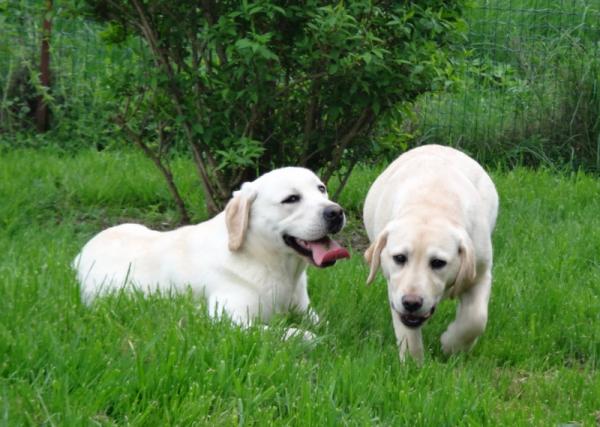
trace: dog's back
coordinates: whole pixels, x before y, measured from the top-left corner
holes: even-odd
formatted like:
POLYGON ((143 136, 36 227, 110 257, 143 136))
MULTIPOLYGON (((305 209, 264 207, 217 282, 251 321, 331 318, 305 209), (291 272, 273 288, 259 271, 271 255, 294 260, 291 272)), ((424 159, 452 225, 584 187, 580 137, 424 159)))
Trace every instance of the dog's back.
POLYGON ((363 214, 365 224, 369 237, 372 241, 390 219, 399 215, 401 210, 409 209, 412 204, 430 204, 448 212, 451 206, 439 206, 440 200, 453 200, 454 204, 467 203, 477 200, 476 207, 462 206, 463 210, 475 208, 480 210, 479 215, 483 215, 487 218, 490 234, 495 225, 498 206, 498 196, 493 182, 481 166, 474 160, 460 151, 449 147, 431 144, 415 148, 401 155, 375 180, 366 197, 363 214), (467 193, 473 193, 468 197, 460 197, 467 193), (440 193, 444 193, 444 197, 435 197, 440 193))

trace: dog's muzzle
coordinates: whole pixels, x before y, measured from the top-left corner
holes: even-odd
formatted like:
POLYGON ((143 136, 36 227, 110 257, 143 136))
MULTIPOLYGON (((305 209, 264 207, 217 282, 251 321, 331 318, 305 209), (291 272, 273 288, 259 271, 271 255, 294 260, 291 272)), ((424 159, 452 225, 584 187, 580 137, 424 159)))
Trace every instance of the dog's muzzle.
POLYGON ((349 258, 350 256, 349 252, 336 241, 327 236, 317 240, 309 241, 297 238, 287 234, 283 236, 284 243, 301 255, 309 259, 311 263, 318 267, 327 267, 333 265, 338 259, 349 258))
POLYGON ((327 234, 318 239, 312 240, 307 240, 287 234, 283 234, 283 239, 286 245, 290 247, 303 256, 309 259, 311 263, 318 267, 327 267, 333 265, 339 259, 350 257, 349 252, 336 241, 327 235, 337 233, 343 228, 345 221, 344 210, 336 204, 328 206, 324 209, 322 215, 325 222, 325 226, 327 234))
POLYGON ((436 306, 433 306, 429 312, 425 315, 421 314, 411 313, 410 312, 406 313, 396 312, 400 320, 403 324, 409 328, 417 328, 421 326, 432 316, 435 311, 436 306))

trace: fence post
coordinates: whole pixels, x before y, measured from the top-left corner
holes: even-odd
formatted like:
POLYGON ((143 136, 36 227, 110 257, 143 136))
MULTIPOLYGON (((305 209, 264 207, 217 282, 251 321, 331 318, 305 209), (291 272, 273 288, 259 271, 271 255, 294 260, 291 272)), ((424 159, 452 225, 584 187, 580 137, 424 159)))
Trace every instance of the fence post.
MULTIPOLYGON (((50 44, 52 24, 51 19, 53 4, 52 0, 47 0, 46 5, 46 10, 44 14, 43 23, 40 60, 40 80, 43 92, 47 92, 50 88, 50 44)), ((45 97, 45 93, 41 93, 38 97, 36 108, 36 124, 38 132, 44 132, 48 130, 49 126, 49 117, 48 106, 45 97)))

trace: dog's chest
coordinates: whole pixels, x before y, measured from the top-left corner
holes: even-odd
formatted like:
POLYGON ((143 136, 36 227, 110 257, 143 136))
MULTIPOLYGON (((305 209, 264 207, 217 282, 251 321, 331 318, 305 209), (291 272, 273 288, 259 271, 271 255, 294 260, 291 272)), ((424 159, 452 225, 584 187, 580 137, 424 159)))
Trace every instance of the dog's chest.
POLYGON ((263 306, 271 306, 274 312, 287 311, 292 303, 297 290, 297 286, 300 286, 299 281, 293 279, 289 276, 273 273, 272 273, 256 281, 254 285, 263 306))

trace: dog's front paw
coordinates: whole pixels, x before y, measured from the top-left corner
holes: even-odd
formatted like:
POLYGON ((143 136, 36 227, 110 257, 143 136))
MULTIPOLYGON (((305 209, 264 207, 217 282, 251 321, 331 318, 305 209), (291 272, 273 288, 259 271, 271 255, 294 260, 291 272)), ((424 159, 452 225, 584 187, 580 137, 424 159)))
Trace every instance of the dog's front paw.
POLYGON ((311 308, 309 308, 306 313, 306 317, 309 321, 311 324, 316 325, 320 323, 322 321, 321 320, 318 314, 311 308))
POLYGON ((399 359, 401 363, 407 363, 408 360, 411 359, 419 366, 423 364, 424 358, 424 353, 422 345, 415 345, 421 343, 414 343, 413 348, 410 347, 406 338, 405 338, 398 341, 398 353, 399 359))
POLYGON ((457 339, 453 333, 449 330, 443 333, 440 340, 444 354, 448 355, 456 353, 463 351, 469 351, 473 347, 477 340, 476 338, 469 340, 463 340, 457 339))
POLYGON ((405 363, 407 359, 407 352, 401 348, 399 348, 398 354, 400 363, 405 363))
POLYGON ((477 342, 478 336, 467 335, 467 336, 462 335, 457 337, 455 333, 448 327, 448 330, 442 334, 440 340, 442 344, 442 350, 444 354, 448 355, 456 353, 463 351, 470 351, 474 347, 477 342))
POLYGON ((454 347, 454 342, 451 338, 450 333, 447 331, 442 334, 441 339, 440 339, 443 352, 447 355, 454 353, 456 351, 454 347))
POLYGON ((312 342, 316 340, 316 335, 311 332, 306 330, 293 327, 288 327, 290 328, 286 328, 282 337, 283 340, 287 340, 293 338, 300 338, 307 342, 312 342))

